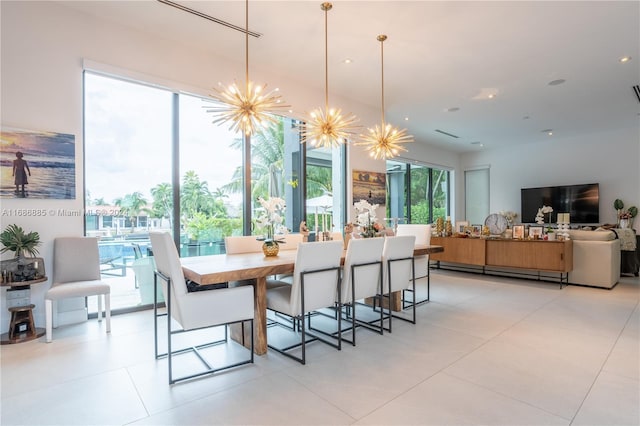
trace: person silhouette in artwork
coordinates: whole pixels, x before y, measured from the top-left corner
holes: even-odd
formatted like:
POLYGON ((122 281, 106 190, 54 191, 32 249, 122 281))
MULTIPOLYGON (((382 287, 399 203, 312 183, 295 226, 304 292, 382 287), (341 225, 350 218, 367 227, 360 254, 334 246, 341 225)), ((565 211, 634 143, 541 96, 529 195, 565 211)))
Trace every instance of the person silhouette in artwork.
POLYGON ((15 184, 16 188, 15 193, 25 197, 25 185, 28 184, 27 174, 31 176, 30 168, 25 160, 23 160, 23 153, 19 151, 15 154, 17 158, 13 162, 13 167, 12 176, 15 176, 15 184))

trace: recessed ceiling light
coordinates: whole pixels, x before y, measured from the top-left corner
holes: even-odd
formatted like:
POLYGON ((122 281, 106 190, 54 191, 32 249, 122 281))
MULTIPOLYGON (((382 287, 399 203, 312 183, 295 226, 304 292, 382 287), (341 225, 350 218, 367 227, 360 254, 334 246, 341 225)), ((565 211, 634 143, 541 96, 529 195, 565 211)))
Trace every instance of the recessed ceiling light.
POLYGON ((350 64, 354 61, 350 58, 347 58, 343 60, 343 63, 348 64, 350 64))
POLYGON ((553 135, 553 130, 551 129, 546 129, 541 131, 543 133, 548 133, 546 134, 550 136, 553 135))
POLYGON ((555 79, 557 80, 550 81, 548 84, 548 85, 553 86, 560 85, 566 82, 566 80, 564 79, 555 79))
POLYGON ((484 144, 478 141, 473 141, 475 142, 471 142, 471 145, 475 145, 481 147, 485 146, 484 145, 484 144))
POLYGON ((451 107, 444 110, 447 112, 455 112, 460 110, 460 108, 458 107, 451 107))
POLYGON ((405 117, 404 119, 405 121, 409 121, 409 117, 405 117))
POLYGON ((625 57, 621 57, 619 60, 620 63, 624 63, 628 62, 633 58, 629 56, 623 56, 625 57))
POLYGON ((490 99, 492 99, 496 97, 496 95, 494 94, 489 94, 488 97, 490 99))

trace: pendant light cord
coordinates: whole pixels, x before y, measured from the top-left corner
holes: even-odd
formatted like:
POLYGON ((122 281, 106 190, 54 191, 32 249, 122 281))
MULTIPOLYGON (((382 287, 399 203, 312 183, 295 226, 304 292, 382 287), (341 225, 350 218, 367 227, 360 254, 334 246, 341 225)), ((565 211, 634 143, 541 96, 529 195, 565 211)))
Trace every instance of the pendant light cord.
POLYGON ((388 37, 385 35, 379 35, 377 38, 381 45, 381 94, 382 114, 381 112, 382 118, 382 123, 383 129, 385 124, 385 99, 384 92, 385 94, 384 85, 384 42, 388 37))
POLYGON ((249 89, 249 21, 248 0, 245 0, 245 28, 246 26, 245 35, 245 70, 246 92, 248 95, 249 89))
POLYGON ((328 12, 332 7, 331 3, 323 3, 321 8, 325 11, 325 26, 324 30, 325 34, 325 111, 328 111, 328 107, 329 103, 328 100, 329 96, 328 91, 328 12))

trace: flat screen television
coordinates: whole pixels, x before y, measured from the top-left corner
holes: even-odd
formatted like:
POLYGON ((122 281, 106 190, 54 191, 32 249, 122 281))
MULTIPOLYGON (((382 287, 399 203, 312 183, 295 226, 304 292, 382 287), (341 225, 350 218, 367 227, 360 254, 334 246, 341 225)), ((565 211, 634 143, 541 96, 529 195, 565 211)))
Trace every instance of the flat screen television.
MULTIPOLYGON (((571 223, 580 224, 595 224, 599 223, 599 184, 595 183, 587 184, 531 188, 521 188, 521 217, 522 223, 535 223, 535 217, 539 208, 544 205, 551 206, 554 210, 551 214, 551 223, 557 222, 557 213, 569 213, 571 223)), ((548 215, 545 215, 545 224, 549 221, 548 215)))

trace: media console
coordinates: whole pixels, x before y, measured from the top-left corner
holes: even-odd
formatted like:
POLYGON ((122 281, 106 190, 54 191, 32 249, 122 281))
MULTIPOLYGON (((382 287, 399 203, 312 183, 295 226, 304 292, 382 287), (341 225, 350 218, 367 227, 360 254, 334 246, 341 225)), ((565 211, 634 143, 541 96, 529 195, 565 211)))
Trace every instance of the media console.
POLYGON ((521 275, 545 281, 559 281, 561 287, 568 282, 568 274, 573 268, 573 241, 518 240, 514 239, 431 237, 431 244, 444 247, 444 252, 430 255, 430 261, 436 261, 436 267, 446 269, 458 269, 486 274, 505 275, 521 275))

